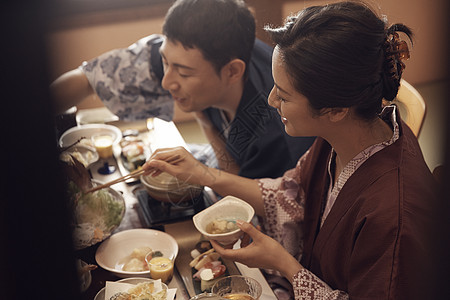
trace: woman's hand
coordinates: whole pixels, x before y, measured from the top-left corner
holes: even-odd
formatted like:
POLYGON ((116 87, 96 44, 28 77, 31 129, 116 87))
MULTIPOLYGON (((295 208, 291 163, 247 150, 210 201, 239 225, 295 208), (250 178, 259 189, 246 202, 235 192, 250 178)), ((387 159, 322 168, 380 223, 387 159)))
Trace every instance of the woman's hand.
MULTIPOLYGON (((261 232, 251 224, 237 220, 238 225, 244 233, 249 236, 252 240, 250 244, 243 242, 240 249, 225 249, 215 241, 211 241, 211 243, 217 252, 224 258, 242 263, 250 267, 269 269, 276 270, 283 274, 291 282, 294 275, 303 268, 299 262, 285 250, 283 246, 273 239, 261 232)), ((243 241, 247 240, 244 236, 243 241)))
POLYGON ((207 185, 213 175, 210 173, 210 169, 208 167, 197 160, 187 150, 182 147, 171 148, 157 149, 152 155, 148 161, 143 165, 143 169, 148 169, 152 176, 156 176, 163 172, 167 172, 182 181, 194 184, 203 185, 207 185), (175 164, 169 164, 166 160, 177 155, 182 159, 175 164))

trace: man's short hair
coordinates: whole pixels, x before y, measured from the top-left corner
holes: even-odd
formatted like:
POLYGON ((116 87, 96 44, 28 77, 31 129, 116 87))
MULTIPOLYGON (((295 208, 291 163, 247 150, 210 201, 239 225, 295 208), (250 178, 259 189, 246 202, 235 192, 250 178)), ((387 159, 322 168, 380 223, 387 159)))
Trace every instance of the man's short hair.
POLYGON ((179 42, 186 48, 198 48, 202 53, 206 60, 210 61, 216 69, 218 73, 223 66, 233 59, 238 58, 244 61, 248 67, 255 39, 255 21, 253 16, 244 2, 240 0, 178 0, 172 6, 167 13, 163 27, 163 33, 169 40, 179 42))

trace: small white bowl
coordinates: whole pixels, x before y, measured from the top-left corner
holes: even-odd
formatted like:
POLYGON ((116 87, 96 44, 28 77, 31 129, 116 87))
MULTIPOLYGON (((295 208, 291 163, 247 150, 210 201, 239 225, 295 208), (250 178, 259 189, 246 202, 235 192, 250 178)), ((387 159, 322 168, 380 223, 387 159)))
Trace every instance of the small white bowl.
POLYGON ((193 216, 193 222, 198 231, 209 240, 215 240, 224 245, 234 244, 240 237, 243 232, 239 229, 226 233, 214 234, 208 233, 206 230, 207 225, 213 221, 218 219, 234 221, 239 220, 250 222, 254 215, 254 208, 246 202, 236 197, 231 196, 227 196, 222 199, 211 206, 193 216))
POLYGON ((177 257, 179 248, 175 239, 170 235, 161 231, 149 229, 129 229, 131 230, 122 231, 112 235, 109 239, 105 240, 99 247, 96 252, 95 258, 99 266, 106 270, 107 270, 122 278, 137 277, 150 277, 150 271, 146 271, 134 272, 122 270, 121 261, 132 253, 134 249, 145 247, 149 247, 154 251, 160 251, 166 257, 174 259, 177 257))

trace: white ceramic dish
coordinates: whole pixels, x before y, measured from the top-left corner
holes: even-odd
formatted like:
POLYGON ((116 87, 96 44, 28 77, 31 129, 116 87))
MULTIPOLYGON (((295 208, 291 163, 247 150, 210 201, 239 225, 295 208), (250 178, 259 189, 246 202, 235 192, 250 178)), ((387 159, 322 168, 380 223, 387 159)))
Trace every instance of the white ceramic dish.
POLYGON ((215 240, 224 245, 229 245, 234 243, 238 240, 242 233, 240 229, 225 233, 215 234, 211 234, 206 231, 206 226, 215 220, 228 220, 232 221, 241 220, 248 222, 250 222, 254 215, 254 208, 246 202, 236 197, 231 196, 227 196, 222 199, 211 206, 193 216, 193 222, 198 231, 209 240, 215 240))
MULTIPOLYGON (((132 284, 136 284, 134 285, 144 282, 151 282, 154 280, 149 278, 133 277, 129 277, 131 278, 127 278, 116 281, 119 282, 127 283, 132 284)), ((106 288, 102 288, 96 295, 94 298, 94 300, 106 300, 105 297, 106 288)), ((167 290, 168 288, 166 284, 162 283, 161 282, 162 287, 167 290)))
POLYGON ((144 247, 149 247, 154 251, 160 251, 164 256, 175 259, 178 253, 179 248, 175 239, 170 235, 161 231, 149 229, 129 229, 131 230, 122 231, 112 235, 110 238, 102 242, 96 252, 95 258, 99 266, 109 271, 122 278, 135 277, 150 277, 150 271, 145 271, 137 272, 123 271, 119 262, 131 254, 134 249, 144 247))
POLYGON ((74 143, 81 138, 84 137, 89 140, 94 134, 104 133, 107 134, 112 134, 114 137, 114 144, 118 144, 122 138, 122 133, 118 127, 110 125, 102 124, 87 124, 85 125, 80 125, 69 129, 62 134, 59 140, 59 145, 62 147, 66 147, 74 143))

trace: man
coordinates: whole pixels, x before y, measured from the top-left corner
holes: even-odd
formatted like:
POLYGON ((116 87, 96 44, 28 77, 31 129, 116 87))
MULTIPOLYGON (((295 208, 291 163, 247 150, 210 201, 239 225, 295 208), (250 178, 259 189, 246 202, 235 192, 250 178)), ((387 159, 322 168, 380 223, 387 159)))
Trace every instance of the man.
POLYGON ((286 135, 279 114, 267 104, 267 97, 273 85, 271 74, 271 58, 272 48, 255 39, 255 21, 244 2, 239 0, 179 0, 168 10, 163 27, 164 36, 154 35, 143 38, 128 48, 113 50, 85 63, 77 69, 63 75, 52 84, 52 90, 57 100, 64 99, 65 103, 57 102, 57 109, 60 113, 90 95, 97 94, 106 106, 123 120, 131 120, 155 117, 170 120, 173 114, 173 101, 182 111, 194 113, 213 149, 220 169, 249 178, 277 177, 294 166, 298 159, 312 144, 313 138, 294 138, 286 135))

